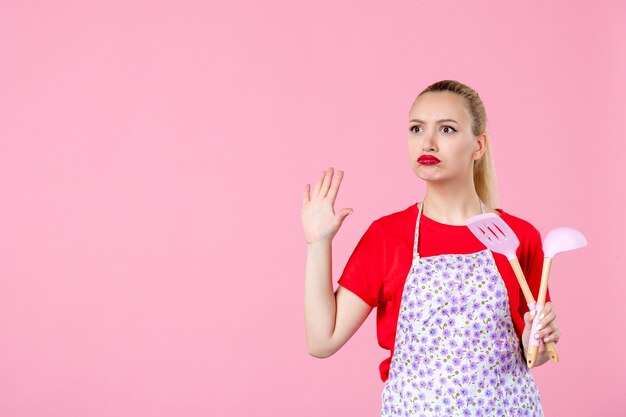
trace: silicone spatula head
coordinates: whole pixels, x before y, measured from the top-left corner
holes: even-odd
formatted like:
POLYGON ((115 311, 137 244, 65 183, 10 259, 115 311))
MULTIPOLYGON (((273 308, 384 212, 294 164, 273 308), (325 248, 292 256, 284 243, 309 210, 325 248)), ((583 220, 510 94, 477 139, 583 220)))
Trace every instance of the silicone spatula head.
POLYGON ((553 258, 557 253, 577 249, 587 245, 587 241, 584 235, 576 229, 569 227, 558 227, 551 230, 546 236, 543 242, 544 258, 553 258))
POLYGON ((516 250, 519 245, 519 240, 516 235, 506 222, 499 216, 494 213, 485 213, 467 219, 466 224, 472 233, 491 251, 505 255, 509 260, 516 259, 516 250))

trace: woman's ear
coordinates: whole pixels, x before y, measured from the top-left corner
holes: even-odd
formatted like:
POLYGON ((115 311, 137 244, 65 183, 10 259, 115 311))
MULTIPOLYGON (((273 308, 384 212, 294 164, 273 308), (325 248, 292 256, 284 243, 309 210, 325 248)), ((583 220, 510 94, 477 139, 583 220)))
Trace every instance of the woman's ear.
POLYGON ((486 145, 487 137, 486 133, 484 133, 476 137, 476 143, 473 157, 475 161, 476 160, 480 159, 486 150, 486 145))

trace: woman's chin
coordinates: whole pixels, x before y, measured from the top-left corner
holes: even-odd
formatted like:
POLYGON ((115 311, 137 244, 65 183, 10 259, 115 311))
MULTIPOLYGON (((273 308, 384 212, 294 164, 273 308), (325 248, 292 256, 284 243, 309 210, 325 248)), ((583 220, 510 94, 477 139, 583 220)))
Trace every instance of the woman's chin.
POLYGON ((416 175, 416 176, 425 181, 433 182, 435 181, 439 181, 443 180, 441 173, 437 170, 426 169, 422 169, 418 168, 419 169, 413 171, 416 175))

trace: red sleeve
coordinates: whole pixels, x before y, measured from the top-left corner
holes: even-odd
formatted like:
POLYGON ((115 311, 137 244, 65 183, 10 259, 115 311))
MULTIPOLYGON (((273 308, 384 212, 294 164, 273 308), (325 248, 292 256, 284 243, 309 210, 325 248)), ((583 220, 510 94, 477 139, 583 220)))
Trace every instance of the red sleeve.
MULTIPOLYGON (((533 297, 537 300, 540 286, 544 259, 544 254, 542 246, 542 241, 540 233, 534 226, 530 225, 528 236, 522 247, 522 254, 523 258, 520 262, 522 268, 533 297)), ((520 305, 518 311, 523 319, 524 314, 529 311, 523 293, 520 288, 520 305)), ((549 286, 546 292, 546 302, 551 301, 550 297, 549 286)))
POLYGON ((373 221, 360 240, 349 258, 341 276, 338 281, 338 284, 354 293, 372 307, 378 306, 379 295, 382 288, 383 276, 385 270, 382 234, 380 232, 378 223, 373 221))

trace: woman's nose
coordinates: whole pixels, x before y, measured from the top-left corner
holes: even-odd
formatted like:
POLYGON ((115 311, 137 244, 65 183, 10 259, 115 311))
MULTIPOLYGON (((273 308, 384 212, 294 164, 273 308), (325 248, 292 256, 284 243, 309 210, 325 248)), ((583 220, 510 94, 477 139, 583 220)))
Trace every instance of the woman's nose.
POLYGON ((424 136, 423 146, 422 146, 424 151, 429 151, 436 150, 436 146, 435 141, 433 135, 429 134, 424 136))

